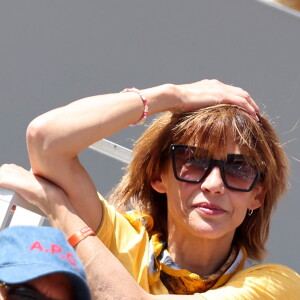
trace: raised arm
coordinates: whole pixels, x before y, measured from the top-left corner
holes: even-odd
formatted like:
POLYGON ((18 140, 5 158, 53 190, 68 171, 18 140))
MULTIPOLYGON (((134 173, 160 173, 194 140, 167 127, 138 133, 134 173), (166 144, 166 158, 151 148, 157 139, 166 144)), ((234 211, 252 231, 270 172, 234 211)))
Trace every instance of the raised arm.
MULTIPOLYGON (((107 137, 135 122, 141 117, 143 110, 143 104, 139 95, 134 92, 96 96, 82 99, 60 108, 53 110, 38 117, 31 122, 27 131, 27 141, 30 160, 34 174, 47 178, 63 189, 83 220, 95 230, 100 222, 102 214, 95 187, 89 176, 79 161, 78 153, 97 141, 107 137)), ((247 92, 239 88, 223 84, 215 80, 204 80, 196 83, 180 85, 167 84, 140 91, 148 99, 149 115, 168 110, 175 111, 188 111, 221 103, 227 103, 239 105, 246 110, 255 118, 258 108, 247 92)))

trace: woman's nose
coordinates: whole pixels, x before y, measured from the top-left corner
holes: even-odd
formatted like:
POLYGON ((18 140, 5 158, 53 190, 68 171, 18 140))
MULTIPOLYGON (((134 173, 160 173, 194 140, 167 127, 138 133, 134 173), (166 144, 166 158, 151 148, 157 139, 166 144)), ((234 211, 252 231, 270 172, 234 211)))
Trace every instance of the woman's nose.
POLYGON ((203 192, 208 192, 212 193, 221 194, 224 192, 225 188, 225 186, 221 175, 221 171, 219 167, 218 166, 214 166, 211 171, 203 181, 201 184, 201 188, 203 192))

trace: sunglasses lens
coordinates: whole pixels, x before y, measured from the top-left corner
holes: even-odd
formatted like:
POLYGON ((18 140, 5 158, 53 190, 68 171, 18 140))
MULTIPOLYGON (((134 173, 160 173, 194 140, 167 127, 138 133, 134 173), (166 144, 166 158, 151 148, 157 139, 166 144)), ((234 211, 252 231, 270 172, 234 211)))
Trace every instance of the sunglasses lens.
POLYGON ((224 168, 225 178, 228 186, 244 190, 249 190, 257 177, 257 170, 254 165, 249 162, 245 161, 244 157, 241 155, 228 155, 228 159, 224 162, 224 168))
POLYGON ((187 147, 185 148, 175 148, 173 151, 173 165, 175 173, 176 178, 182 180, 189 182, 200 182, 203 177, 209 166, 209 160, 205 156, 205 152, 193 147, 187 147))

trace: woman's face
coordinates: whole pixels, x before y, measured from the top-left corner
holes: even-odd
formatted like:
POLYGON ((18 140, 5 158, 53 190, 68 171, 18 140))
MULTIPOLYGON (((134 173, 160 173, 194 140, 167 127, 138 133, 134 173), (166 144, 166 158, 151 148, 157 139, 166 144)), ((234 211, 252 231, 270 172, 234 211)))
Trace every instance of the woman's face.
MULTIPOLYGON (((195 237, 207 239, 233 238, 235 230, 243 221, 248 209, 258 209, 261 205, 261 186, 258 184, 251 192, 243 192, 231 190, 226 188, 222 179, 219 167, 214 167, 206 178, 202 182, 197 184, 178 181, 174 176, 171 163, 170 161, 158 180, 153 180, 152 184, 154 189, 161 193, 166 193, 168 204, 168 227, 169 233, 174 232, 195 237)), ((240 154, 240 151, 234 142, 227 144, 226 150, 227 154, 240 154)), ((213 159, 222 159, 216 155, 213 159)))
POLYGON ((52 299, 59 300, 66 300, 70 299, 71 300, 73 298, 72 285, 70 281, 64 274, 57 273, 44 276, 38 279, 34 280, 28 283, 31 285, 40 292, 44 295, 52 299))
MULTIPOLYGON (((58 300, 69 300, 73 299, 73 288, 71 283, 69 279, 63 274, 59 273, 54 274, 46 275, 37 279, 27 282, 26 283, 44 296, 48 297, 49 299, 58 300)), ((0 300, 6 299, 7 293, 9 289, 3 288, 5 287, 0 287, 0 300)))

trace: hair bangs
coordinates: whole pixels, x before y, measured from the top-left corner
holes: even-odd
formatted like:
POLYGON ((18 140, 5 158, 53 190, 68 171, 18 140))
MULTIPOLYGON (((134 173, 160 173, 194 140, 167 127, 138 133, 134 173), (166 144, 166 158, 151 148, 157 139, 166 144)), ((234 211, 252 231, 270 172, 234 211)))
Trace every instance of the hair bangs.
POLYGON ((184 116, 182 121, 177 123, 172 132, 173 134, 173 143, 178 144, 183 144, 198 147, 208 152, 208 155, 212 157, 217 151, 225 152, 227 140, 226 131, 227 129, 225 124, 221 121, 214 115, 203 115, 198 111, 184 116))

